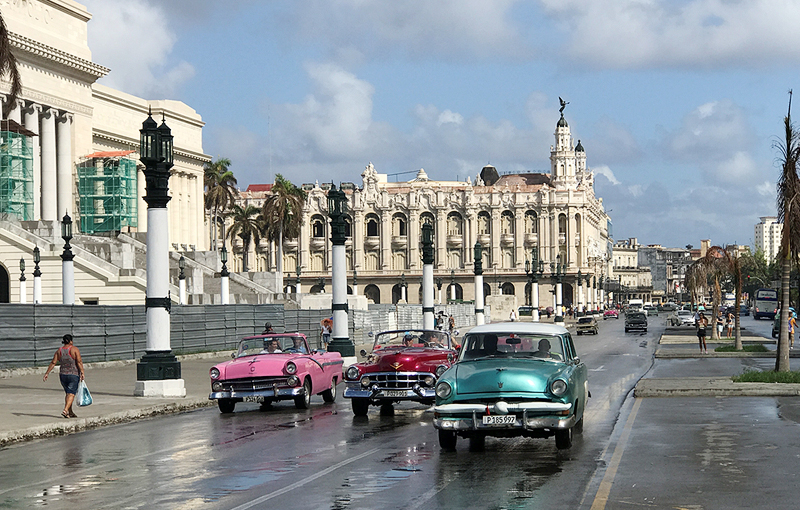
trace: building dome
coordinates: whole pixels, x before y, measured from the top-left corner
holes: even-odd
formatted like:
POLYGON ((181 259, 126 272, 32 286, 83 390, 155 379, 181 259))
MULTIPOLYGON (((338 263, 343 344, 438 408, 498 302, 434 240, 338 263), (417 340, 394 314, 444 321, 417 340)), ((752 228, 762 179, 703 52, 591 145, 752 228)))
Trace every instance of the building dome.
POLYGON ((557 124, 557 128, 566 127, 564 128, 568 127, 568 124, 563 115, 563 112, 557 124))
POLYGON ((579 139, 576 148, 575 146, 575 151, 578 152, 585 152, 580 140, 579 139))

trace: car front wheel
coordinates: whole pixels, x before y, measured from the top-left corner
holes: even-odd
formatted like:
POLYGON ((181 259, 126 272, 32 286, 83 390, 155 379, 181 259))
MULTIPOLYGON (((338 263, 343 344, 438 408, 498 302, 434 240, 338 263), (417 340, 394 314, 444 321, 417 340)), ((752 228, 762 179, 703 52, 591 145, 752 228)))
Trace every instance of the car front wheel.
POLYGON ((302 395, 299 395, 294 398, 295 405, 297 409, 307 409, 310 407, 311 393, 312 390, 310 380, 306 379, 303 385, 303 391, 302 395))
POLYGON ((556 444, 557 449, 562 450, 571 448, 572 444, 572 428, 567 429, 560 429, 556 430, 555 434, 555 438, 556 444))
POLYGON ((353 412, 355 416, 366 416, 368 412, 369 406, 369 399, 365 398, 353 398, 351 403, 353 412))
POLYGON ((233 413, 236 405, 236 401, 229 399, 218 399, 218 406, 221 413, 226 414, 233 413))
POLYGON ((443 450, 449 451, 453 451, 456 449, 457 437, 456 433, 451 431, 439 430, 439 439, 440 445, 443 450))

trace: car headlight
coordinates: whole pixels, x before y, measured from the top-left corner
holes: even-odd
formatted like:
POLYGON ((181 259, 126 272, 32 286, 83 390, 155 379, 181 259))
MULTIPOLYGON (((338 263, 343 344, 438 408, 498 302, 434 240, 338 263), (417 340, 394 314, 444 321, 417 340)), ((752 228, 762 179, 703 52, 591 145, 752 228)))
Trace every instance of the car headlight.
POLYGON ((436 376, 439 377, 446 371, 448 367, 444 365, 438 365, 435 371, 436 376))
POLYGON ((552 382, 550 390, 553 395, 557 396, 561 396, 565 394, 567 390, 567 383, 560 379, 558 379, 552 382))
POLYGON ((452 392, 452 388, 449 383, 443 381, 438 383, 435 390, 437 397, 444 399, 448 398, 452 392))
POLYGON ((287 380, 288 385, 294 387, 298 386, 300 385, 300 381, 298 377, 294 375, 291 375, 287 380))
POLYGON ((352 380, 356 380, 360 377, 360 372, 358 368, 354 366, 350 366, 346 371, 346 375, 347 379, 352 380))
POLYGON ((223 390, 224 388, 222 382, 217 381, 212 383, 212 391, 218 392, 223 390))
POLYGON ((426 386, 433 386, 435 382, 435 378, 432 376, 429 375, 424 377, 423 382, 426 386))
POLYGON ((285 370, 287 374, 294 374, 297 372, 297 368, 295 364, 292 362, 288 362, 286 365, 285 370))
POLYGON ((210 378, 213 380, 219 379, 220 375, 220 370, 215 367, 210 370, 210 378))
POLYGON ((361 380, 361 386, 366 388, 367 387, 370 385, 370 381, 369 377, 363 377, 361 380))

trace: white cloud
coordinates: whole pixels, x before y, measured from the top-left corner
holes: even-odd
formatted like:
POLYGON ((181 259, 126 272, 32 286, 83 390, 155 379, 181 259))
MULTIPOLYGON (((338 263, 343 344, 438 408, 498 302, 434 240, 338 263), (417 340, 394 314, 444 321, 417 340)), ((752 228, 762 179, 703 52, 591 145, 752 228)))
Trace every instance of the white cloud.
POLYGON ((172 65, 168 59, 176 40, 176 34, 171 30, 161 7, 152 5, 143 0, 84 0, 93 17, 88 26, 89 42, 93 52, 93 61, 110 68, 111 72, 99 81, 105 85, 146 98, 171 98, 183 83, 194 75, 194 66, 184 61, 172 65))
POLYGON ((476 57, 519 56, 529 51, 508 13, 519 0, 441 0, 434 2, 423 0, 386 1, 382 0, 316 0, 296 4, 294 14, 301 29, 297 35, 301 40, 325 40, 330 47, 331 55, 350 45, 369 55, 384 57, 388 54, 404 54, 423 59, 436 58, 468 59, 476 57))
POLYGON ((599 166, 591 168, 595 175, 602 175, 610 182, 615 186, 620 184, 620 182, 615 176, 612 170, 608 166, 604 165, 599 166))
POLYGON ((800 20, 800 3, 765 0, 739 1, 717 0, 600 0, 589 2, 582 0, 539 0, 545 11, 558 21, 569 39, 567 51, 572 57, 598 67, 631 68, 666 67, 717 67, 740 63, 760 68, 767 63, 783 62, 787 59, 796 63, 800 60, 800 32, 796 28, 800 20))
POLYGON ((746 149, 750 149, 756 137, 745 113, 738 105, 727 99, 701 105, 684 117, 679 128, 665 137, 665 149, 669 157, 683 161, 711 161, 730 158, 736 153, 746 149))
POLYGON ((441 112, 438 118, 437 125, 440 126, 444 124, 452 124, 459 125, 463 124, 464 119, 462 115, 453 112, 449 110, 444 110, 446 111, 441 112))

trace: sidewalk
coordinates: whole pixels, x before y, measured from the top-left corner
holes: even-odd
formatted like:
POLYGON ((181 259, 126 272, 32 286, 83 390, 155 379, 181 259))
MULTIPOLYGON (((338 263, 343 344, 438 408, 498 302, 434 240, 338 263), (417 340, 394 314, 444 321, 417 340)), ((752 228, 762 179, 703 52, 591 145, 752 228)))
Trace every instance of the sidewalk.
POLYGON ((216 363, 230 359, 230 351, 181 356, 181 374, 185 384, 186 398, 156 398, 134 397, 133 393, 136 380, 136 360, 85 364, 85 379, 93 398, 93 404, 86 407, 72 406, 79 418, 67 419, 60 416, 64 403, 64 392, 59 381, 57 368, 52 371, 47 382, 41 381, 46 367, 2 371, 0 382, 0 447, 9 443, 71 433, 88 429, 145 418, 161 414, 178 412, 216 404, 208 400, 210 385, 208 371, 216 363))

